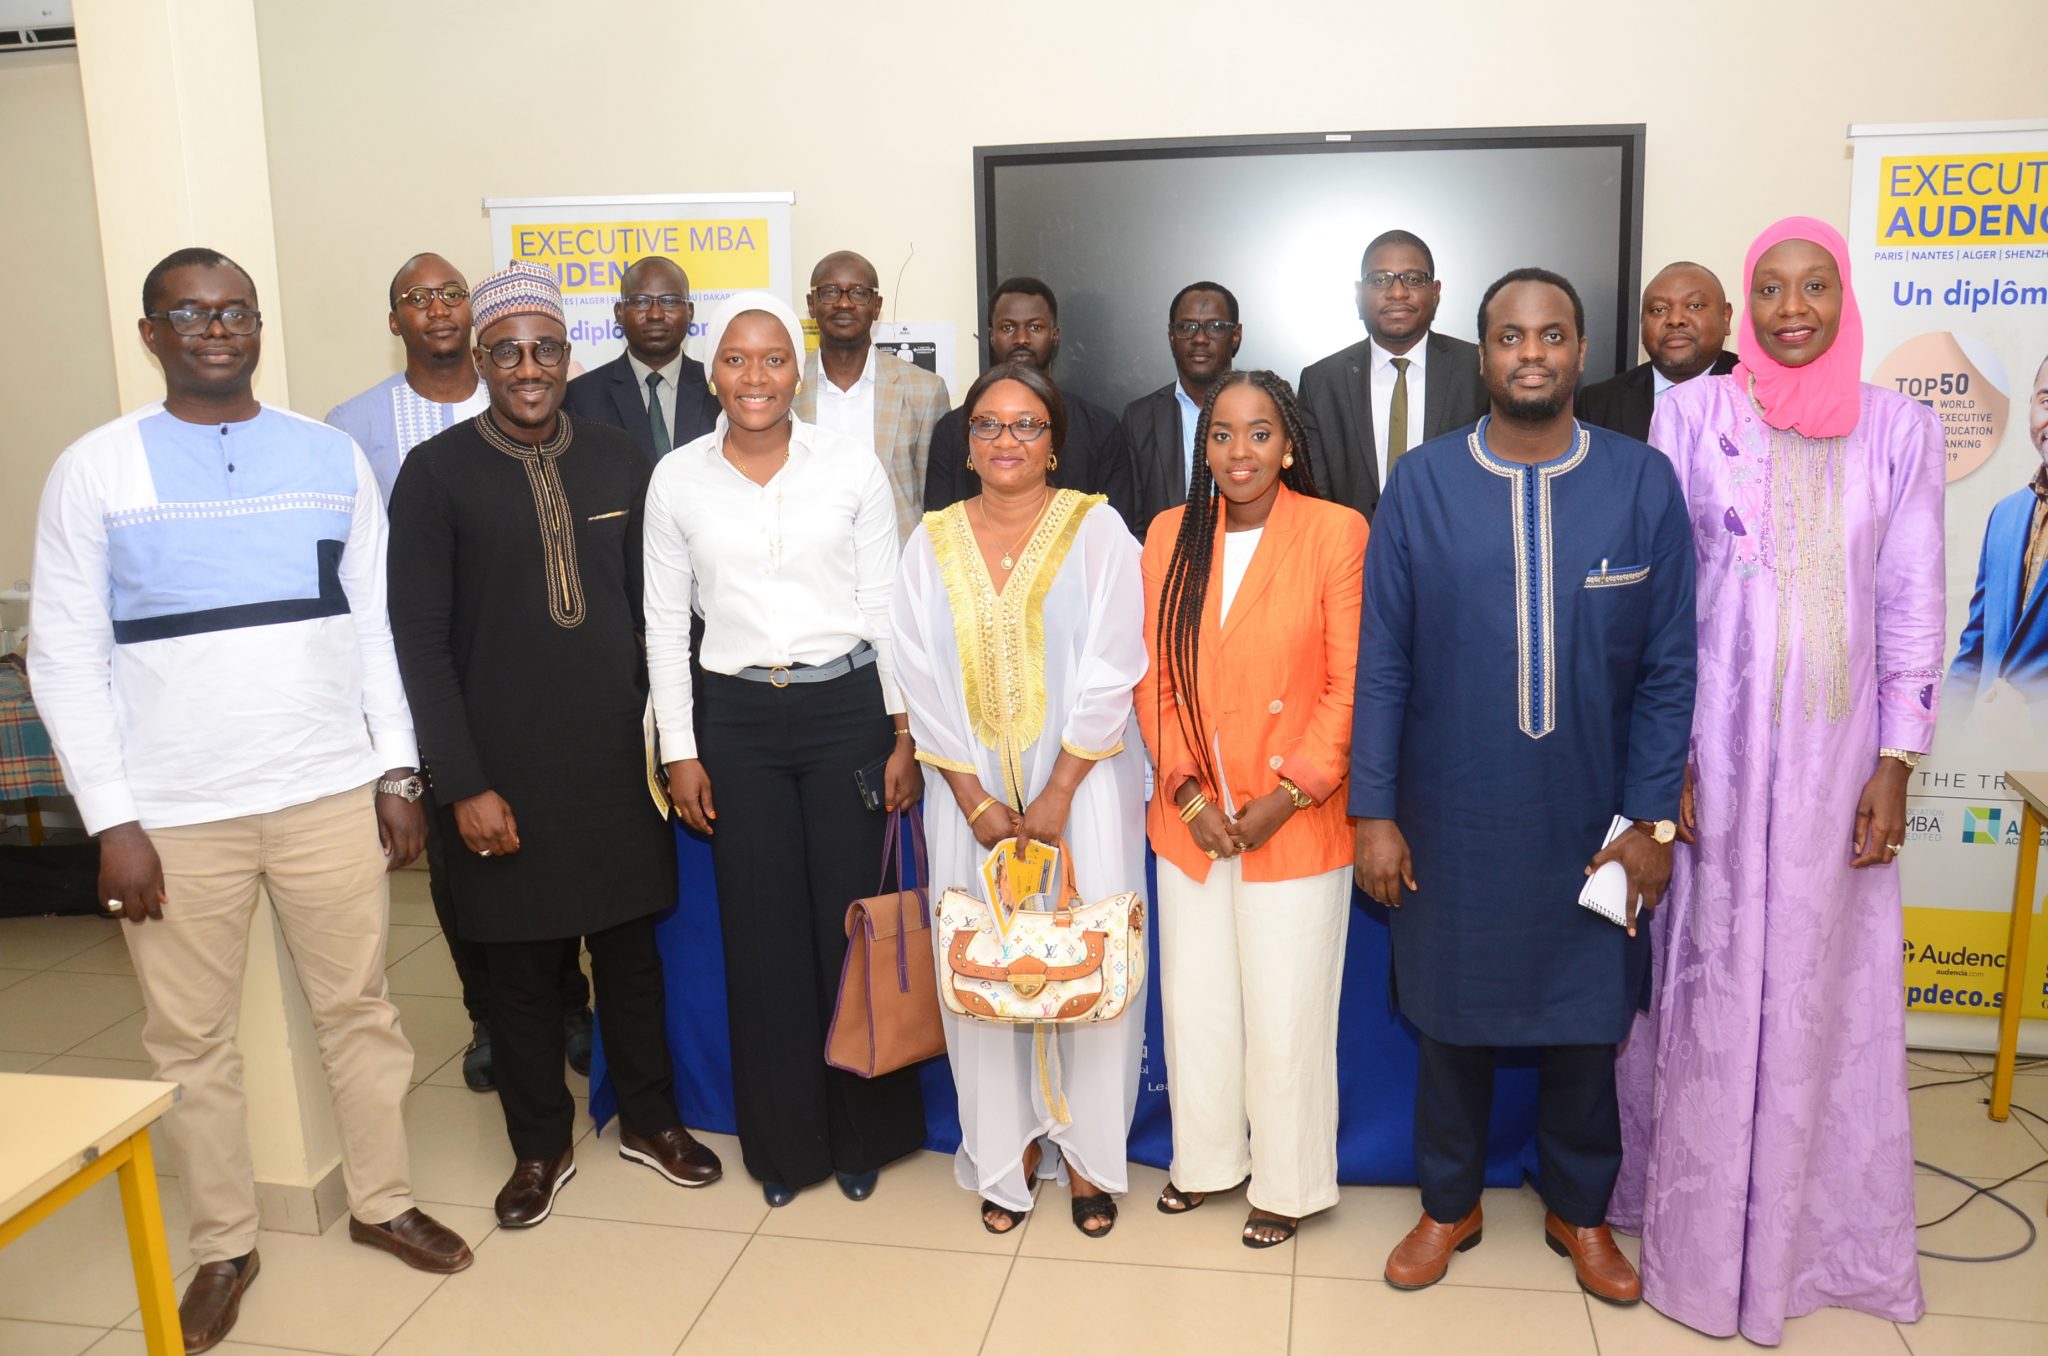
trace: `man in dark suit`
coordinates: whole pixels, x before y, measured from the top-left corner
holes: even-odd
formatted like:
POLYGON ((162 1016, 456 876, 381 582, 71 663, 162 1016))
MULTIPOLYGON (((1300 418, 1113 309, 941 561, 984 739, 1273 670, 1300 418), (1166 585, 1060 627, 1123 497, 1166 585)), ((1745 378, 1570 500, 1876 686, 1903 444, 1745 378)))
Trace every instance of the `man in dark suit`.
POLYGON ((1331 500, 1350 505, 1370 520, 1394 462, 1411 447, 1477 420, 1489 406, 1474 345, 1431 331, 1442 293, 1428 245, 1408 231, 1391 229, 1373 240, 1364 253, 1355 301, 1368 338, 1315 362, 1304 370, 1297 388, 1311 437, 1311 454, 1319 484, 1331 500))
MULTIPOLYGON (((1136 501, 1130 447, 1120 420, 1107 410, 1071 392, 1062 391, 1068 414, 1066 439, 1047 478, 1051 485, 1105 495, 1113 508, 1136 530, 1136 501)), ((1050 376, 1058 347, 1057 300, 1049 285, 1034 277, 1012 277, 999 284, 989 302, 988 325, 991 364, 1009 362, 1032 364, 1050 376)), ((940 419, 933 431, 925 473, 924 510, 935 511, 980 493, 980 479, 968 464, 963 409, 955 408, 940 419)))
POLYGON ((1195 455, 1194 435, 1200 414, 1213 387, 1229 371, 1242 340, 1238 301, 1226 287, 1204 280, 1184 287, 1170 302, 1168 336, 1177 379, 1127 405, 1121 421, 1131 444, 1136 486, 1137 515, 1131 525, 1141 539, 1156 514, 1185 502, 1195 455))
POLYGON ((1646 442, 1656 402, 1671 387, 1706 373, 1725 374, 1737 363, 1737 356, 1724 350, 1733 312, 1717 276, 1699 264, 1682 261, 1664 266, 1646 288, 1641 302, 1642 342, 1650 360, 1613 377, 1579 390, 1575 412, 1581 420, 1646 442))
POLYGON ((575 418, 589 418, 628 430, 651 460, 712 431, 719 408, 709 394, 703 366, 682 352, 694 315, 687 276, 674 261, 658 255, 641 259, 625 272, 614 314, 625 333, 628 348, 623 355, 570 381, 562 407, 575 418))

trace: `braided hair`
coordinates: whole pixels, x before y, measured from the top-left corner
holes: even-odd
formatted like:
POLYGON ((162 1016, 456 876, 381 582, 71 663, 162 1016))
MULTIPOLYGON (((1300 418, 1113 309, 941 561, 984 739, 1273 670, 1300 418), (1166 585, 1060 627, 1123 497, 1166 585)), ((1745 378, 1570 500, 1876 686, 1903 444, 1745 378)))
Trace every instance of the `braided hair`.
POLYGON ((1294 465, 1281 467, 1278 480, 1291 491, 1312 498, 1322 498, 1314 473, 1310 440, 1292 385, 1270 370, 1234 370, 1225 374, 1209 392, 1195 430, 1195 451, 1186 507, 1164 580, 1159 607, 1155 650, 1163 673, 1178 696, 1177 719, 1196 760, 1204 793, 1214 791, 1216 780, 1212 750, 1203 736, 1204 722, 1197 676, 1201 627, 1210 578, 1220 501, 1206 455, 1213 412, 1221 393, 1232 386, 1251 385, 1265 394, 1278 412, 1282 428, 1293 449, 1294 465))

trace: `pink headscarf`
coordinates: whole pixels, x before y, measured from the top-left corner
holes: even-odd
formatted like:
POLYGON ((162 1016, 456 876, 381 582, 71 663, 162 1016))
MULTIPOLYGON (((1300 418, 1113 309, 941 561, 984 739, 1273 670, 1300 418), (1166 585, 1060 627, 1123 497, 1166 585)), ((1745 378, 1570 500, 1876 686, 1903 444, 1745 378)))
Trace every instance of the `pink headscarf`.
POLYGON ((1816 218, 1793 215, 1767 228, 1751 245, 1744 263, 1745 306, 1736 341, 1741 361, 1731 374, 1747 386, 1752 379, 1768 425, 1814 438, 1845 436, 1854 430, 1859 418, 1863 329, 1851 279, 1849 253, 1844 239, 1833 227, 1816 218), (1814 361, 1802 367, 1787 367, 1773 358, 1756 338, 1747 298, 1754 295, 1754 276, 1760 258, 1775 245, 1790 239, 1808 240, 1830 253, 1840 274, 1843 297, 1838 333, 1832 345, 1814 361))

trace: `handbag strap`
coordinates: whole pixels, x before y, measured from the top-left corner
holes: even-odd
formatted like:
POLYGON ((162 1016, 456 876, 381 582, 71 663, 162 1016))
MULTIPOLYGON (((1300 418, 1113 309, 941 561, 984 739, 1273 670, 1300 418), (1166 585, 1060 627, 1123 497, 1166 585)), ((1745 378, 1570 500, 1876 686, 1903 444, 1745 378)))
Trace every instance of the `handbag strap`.
POLYGON ((911 986, 908 958, 907 932, 902 915, 905 895, 916 899, 921 925, 927 929, 930 925, 927 854, 924 841, 922 812, 918 805, 913 804, 909 811, 912 852, 918 888, 907 887, 903 880, 903 857, 901 846, 904 811, 890 810, 886 827, 881 869, 875 893, 878 898, 882 893, 892 862, 898 867, 898 916, 896 931, 896 968, 900 993, 909 993, 911 986))

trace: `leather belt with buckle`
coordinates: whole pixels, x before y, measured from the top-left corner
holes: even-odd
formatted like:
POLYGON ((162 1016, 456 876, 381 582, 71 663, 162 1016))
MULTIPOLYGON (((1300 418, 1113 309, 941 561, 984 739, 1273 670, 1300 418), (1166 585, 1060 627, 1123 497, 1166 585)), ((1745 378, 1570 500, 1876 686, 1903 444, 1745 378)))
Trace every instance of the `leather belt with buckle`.
POLYGON ((823 682, 838 678, 876 662, 877 654, 871 643, 862 640, 856 648, 840 658, 816 665, 801 664, 746 667, 734 675, 744 680, 766 683, 777 688, 784 688, 794 684, 823 682))

